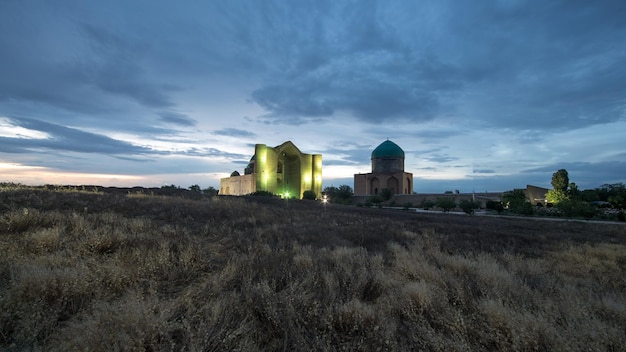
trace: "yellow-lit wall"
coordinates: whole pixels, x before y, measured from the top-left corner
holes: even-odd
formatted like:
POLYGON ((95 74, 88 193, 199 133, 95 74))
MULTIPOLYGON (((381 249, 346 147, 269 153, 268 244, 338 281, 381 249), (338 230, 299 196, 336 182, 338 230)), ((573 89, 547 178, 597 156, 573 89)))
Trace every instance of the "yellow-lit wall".
POLYGON ((255 161, 253 174, 224 178, 220 180, 220 194, 229 195, 242 195, 252 193, 256 191, 265 191, 275 194, 282 194, 289 191, 290 195, 301 198, 306 190, 312 190, 321 198, 322 186, 322 155, 301 153, 292 142, 288 141, 275 148, 268 147, 264 144, 255 144, 255 161), (279 161, 284 165, 281 174, 277 173, 279 161), (250 186, 241 186, 248 183, 241 182, 244 178, 249 179, 250 186), (278 182, 280 176, 282 183, 278 182))

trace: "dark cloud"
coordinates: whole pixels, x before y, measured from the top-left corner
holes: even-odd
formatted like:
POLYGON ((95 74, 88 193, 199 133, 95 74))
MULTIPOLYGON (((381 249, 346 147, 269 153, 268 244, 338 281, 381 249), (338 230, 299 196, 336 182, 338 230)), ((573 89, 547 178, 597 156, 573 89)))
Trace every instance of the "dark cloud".
MULTIPOLYGON (((145 65, 145 45, 140 38, 120 32, 116 25, 105 28, 97 24, 87 24, 86 19, 75 14, 76 9, 70 4, 59 5, 5 2, 0 13, 0 44, 4 53, 0 61, 0 114, 7 116, 27 115, 35 119, 59 125, 68 125, 77 128, 101 128, 146 134, 168 134, 172 131, 154 125, 152 109, 159 110, 176 107, 169 94, 180 91, 172 83, 161 80, 159 76, 149 75, 149 65, 145 65)), ((177 121, 172 120, 175 115, 163 115, 163 119, 189 126, 194 121, 181 115, 177 121)), ((78 151, 96 148, 77 145, 78 151)), ((39 141, 49 146, 52 141, 39 141)), ((67 143, 67 148, 75 146, 67 143)), ((36 142, 18 142, 30 144, 36 142)), ((112 143, 101 143, 108 146, 112 143)))
POLYGON ((560 169, 566 169, 569 175, 570 181, 578 184, 582 183, 587 184, 593 180, 602 180, 606 183, 623 182, 626 174, 626 161, 620 160, 612 161, 590 162, 570 162, 553 164, 540 167, 523 170, 522 173, 544 173, 549 175, 548 179, 551 180, 552 174, 560 169))
POLYGON ((467 134, 467 131, 456 130, 444 128, 433 130, 435 129, 426 130, 420 130, 413 132, 409 132, 410 135, 420 140, 434 141, 443 140, 452 137, 467 134))
POLYGON ((160 116, 160 120, 167 123, 188 127, 194 126, 196 125, 196 121, 186 115, 178 113, 172 112, 163 112, 159 114, 160 116))
POLYGON ((492 174, 497 172, 495 170, 487 169, 475 169, 471 172, 474 174, 492 174))
POLYGON ((223 129, 217 130, 212 132, 213 134, 218 135, 234 137, 254 137, 257 135, 256 134, 249 131, 233 128, 225 128, 223 129))
POLYGON ((179 153, 181 154, 190 156, 215 157, 220 157, 230 159, 244 159, 248 156, 241 154, 227 152, 216 148, 206 147, 207 148, 202 148, 192 148, 186 151, 179 153))
MULTIPOLYGON (((202 169, 196 158, 207 157, 247 164, 248 157, 210 146, 197 130, 238 140, 238 145, 255 146, 245 140, 258 135, 316 138, 327 128, 338 128, 348 141, 357 141, 389 138, 401 141, 407 155, 437 163, 457 163, 470 136, 516 135, 510 147, 525 147, 528 143, 546 144, 561 137, 560 132, 615 122, 621 128, 626 117, 626 52, 622 48, 626 40, 626 1, 609 0, 591 4, 580 0, 560 0, 543 3, 516 1, 465 3, 450 0, 340 2, 328 0, 288 2, 277 0, 254 2, 188 2, 185 6, 145 0, 130 2, 60 2, 0 1, 0 116, 10 116, 14 124, 48 133, 50 139, 2 138, 2 152, 14 161, 55 153, 54 158, 63 158, 63 154, 96 154, 110 162, 150 160, 141 164, 147 173, 202 169), (176 149, 182 144, 195 147, 182 152, 160 152, 110 138, 98 130, 134 136, 176 149), (259 130, 248 131, 235 124, 239 118, 258 123, 259 130), (161 162, 156 155, 185 155, 161 162)), ((618 180, 624 173, 622 149, 607 141, 601 155, 619 161, 557 164, 521 173, 531 182, 548 182, 552 171, 565 166, 582 184, 594 179, 618 180)), ((327 135, 319 139, 327 164, 352 165, 367 163, 374 145, 332 143, 327 135)), ((475 170, 472 179, 487 186, 522 181, 513 177, 500 178, 487 171, 505 171, 510 160, 492 160, 475 170)), ((536 157, 514 152, 534 166, 569 152, 558 149, 536 157)), ((87 169, 89 158, 70 160, 87 169)))
POLYGON ((433 155, 427 156, 423 156, 423 160, 424 159, 431 162, 442 163, 448 163, 454 161, 461 159, 460 158, 448 155, 449 154, 435 154, 433 155))
MULTIPOLYGON (((530 130, 557 130, 574 129, 623 119, 625 115, 624 90, 626 53, 619 49, 626 40, 625 4, 613 1, 603 6, 593 6, 583 3, 557 2, 541 7, 531 3, 508 6, 497 4, 468 5, 428 3, 410 14, 418 19, 412 21, 392 6, 377 2, 355 8, 344 4, 334 11, 330 10, 323 21, 318 17, 299 18, 302 12, 294 11, 293 16, 303 22, 302 35, 289 36, 290 51, 286 52, 279 69, 270 71, 265 83, 252 93, 252 99, 266 110, 278 121, 303 123, 306 119, 331 117, 339 112, 348 112, 364 122, 377 123, 394 120, 420 122, 451 116, 474 122, 477 126, 522 128, 530 130), (426 14, 440 16, 436 33, 429 26, 429 21, 419 22, 426 14)), ((268 22, 279 23, 287 11, 268 13, 268 22)), ((284 33, 266 33, 277 37, 284 33)))
MULTIPOLYGON (((117 98, 158 110, 177 106, 172 94, 181 91, 180 84, 160 78, 159 72, 190 75, 226 72, 233 76, 252 74, 260 79, 249 98, 268 112, 259 118, 266 123, 302 124, 331 118, 347 112, 363 122, 409 121, 418 123, 451 116, 484 127, 566 130, 614 121, 625 118, 624 88, 626 55, 619 45, 626 41, 626 5, 621 1, 608 1, 595 7, 583 2, 559 1, 544 4, 499 2, 468 5, 444 1, 428 1, 418 4, 368 1, 358 4, 319 1, 292 3, 267 0, 261 4, 192 4, 184 8, 161 5, 125 8, 128 20, 97 18, 97 22, 80 19, 78 7, 65 6, 75 17, 67 23, 50 28, 45 26, 53 20, 49 6, 38 8, 6 4, 0 40, 5 52, 0 70, 6 84, 0 84, 0 99, 21 99, 79 112, 109 111, 117 98), (59 47, 69 45, 80 54, 64 55, 60 49, 42 57, 35 48, 47 41, 59 47), (23 44, 21 37, 37 38, 31 46, 23 44), (155 15, 165 16, 165 20, 157 21, 155 15)), ((99 6, 99 10, 114 12, 120 5, 99 6)), ((422 138, 436 137, 425 133, 422 138)))
POLYGON ((324 165, 344 165, 348 164, 352 165, 365 164, 369 163, 371 158, 371 153, 376 146, 356 142, 344 141, 335 141, 330 144, 334 147, 332 148, 326 148, 320 152, 324 155, 332 155, 336 160, 324 160, 324 165))
POLYGON ((146 50, 141 43, 137 44, 129 40, 129 36, 117 34, 108 29, 104 29, 91 24, 83 23, 81 27, 83 31, 87 48, 91 49, 91 55, 86 57, 85 68, 83 74, 89 83, 109 93, 129 98, 147 107, 162 108, 171 107, 175 105, 170 99, 169 94, 180 89, 171 84, 158 83, 147 77, 146 71, 141 65, 142 55, 146 50))
POLYGON ((442 71, 450 71, 432 57, 428 62, 409 56, 388 52, 345 53, 337 58, 329 57, 323 67, 318 68, 313 72, 303 72, 294 77, 284 77, 284 81, 263 86, 252 93, 253 100, 270 112, 270 116, 282 122, 302 121, 311 118, 329 117, 340 111, 348 112, 360 120, 372 123, 378 123, 388 120, 428 121, 436 117, 442 104, 437 91, 452 92, 460 88, 453 73, 446 77, 442 71), (401 69, 395 65, 408 66, 401 69))
POLYGON ((41 139, 12 138, 6 137, 0 137, 3 146, 7 146, 7 149, 3 148, 3 152, 12 151, 10 150, 26 152, 31 151, 36 151, 40 149, 48 150, 67 151, 83 153, 94 153, 114 155, 138 155, 159 154, 156 151, 114 139, 98 134, 86 132, 80 130, 38 120, 26 118, 8 118, 14 125, 28 129, 42 132, 50 136, 49 138, 41 139))

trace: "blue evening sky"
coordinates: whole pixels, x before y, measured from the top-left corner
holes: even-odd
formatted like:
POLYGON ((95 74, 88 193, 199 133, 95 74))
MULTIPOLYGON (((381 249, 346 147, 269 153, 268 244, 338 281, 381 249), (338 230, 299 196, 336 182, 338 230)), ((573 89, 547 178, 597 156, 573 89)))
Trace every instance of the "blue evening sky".
POLYGON ((414 173, 415 192, 437 192, 458 189, 462 192, 503 191, 532 184, 549 188, 552 173, 564 167, 581 189, 626 181, 626 1, 517 1, 513 0, 487 1, 408 0, 404 1, 272 1, 163 1, 1 0, 0 5, 0 182, 154 187, 164 185, 219 187, 219 178, 243 169, 258 143, 276 146, 289 139, 305 153, 323 153, 324 186, 353 185, 353 174, 370 171, 370 152, 388 137, 406 151, 406 171, 414 173))

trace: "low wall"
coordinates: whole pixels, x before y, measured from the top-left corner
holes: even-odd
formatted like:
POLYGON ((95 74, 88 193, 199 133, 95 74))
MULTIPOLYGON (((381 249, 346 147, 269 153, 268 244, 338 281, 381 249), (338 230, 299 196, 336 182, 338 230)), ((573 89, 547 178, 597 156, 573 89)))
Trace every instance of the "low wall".
MULTIPOLYGON (((449 194, 444 194, 440 193, 436 194, 422 194, 400 195, 395 195, 388 201, 384 203, 387 204, 393 202, 400 206, 410 202, 415 207, 420 207, 424 200, 430 200, 434 201, 438 198, 447 197, 451 197, 458 203, 462 200, 466 199, 480 201, 483 208, 488 200, 499 201, 502 194, 502 192, 489 192, 487 193, 471 193, 449 194)), ((353 204, 365 203, 371 196, 353 196, 353 204)))

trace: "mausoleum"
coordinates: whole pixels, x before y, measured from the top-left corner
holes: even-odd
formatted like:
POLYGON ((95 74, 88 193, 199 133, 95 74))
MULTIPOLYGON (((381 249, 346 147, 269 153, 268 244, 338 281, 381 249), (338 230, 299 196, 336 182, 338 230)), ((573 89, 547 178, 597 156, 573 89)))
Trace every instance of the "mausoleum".
POLYGON ((308 190, 312 190, 319 198, 322 190, 322 154, 303 154, 290 140, 280 145, 272 148, 262 144, 255 144, 255 153, 241 176, 236 170, 229 177, 220 179, 220 195, 241 195, 250 194, 260 190, 288 197, 302 198, 303 193, 308 190))
POLYGON ((373 150, 371 154, 371 173, 359 174, 354 174, 354 192, 355 196, 377 195, 385 188, 391 190, 392 194, 412 194, 413 190, 413 174, 404 171, 405 152, 399 146, 390 140, 386 140, 373 150))

